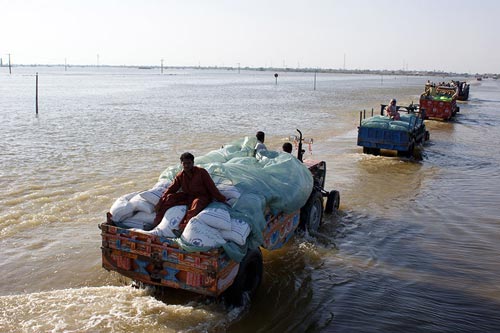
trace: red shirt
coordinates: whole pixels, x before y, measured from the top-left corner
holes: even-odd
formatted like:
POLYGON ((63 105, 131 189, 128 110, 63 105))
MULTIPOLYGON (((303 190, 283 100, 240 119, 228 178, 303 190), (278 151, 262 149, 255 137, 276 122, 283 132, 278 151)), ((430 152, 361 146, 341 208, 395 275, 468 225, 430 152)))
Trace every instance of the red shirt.
POLYGON ((177 174, 173 181, 164 194, 164 196, 169 194, 176 193, 180 190, 196 198, 205 198, 209 200, 214 199, 220 202, 224 202, 228 199, 218 190, 209 174, 205 169, 193 165, 190 175, 183 170, 177 174))

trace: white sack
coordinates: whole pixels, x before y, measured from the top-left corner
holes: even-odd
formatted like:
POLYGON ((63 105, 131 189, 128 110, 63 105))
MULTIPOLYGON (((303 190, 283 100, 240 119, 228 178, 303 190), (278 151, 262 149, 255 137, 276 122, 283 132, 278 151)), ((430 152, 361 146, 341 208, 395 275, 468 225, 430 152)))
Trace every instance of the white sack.
POLYGON ((204 223, 209 226, 221 230, 231 230, 231 224, 229 212, 223 208, 214 208, 208 207, 197 214, 196 218, 204 223))
POLYGON ((138 194, 136 195, 130 199, 130 205, 131 203, 135 211, 140 211, 152 214, 154 211, 154 205, 149 202, 143 198, 143 197, 138 194))
POLYGON ((168 209, 165 214, 161 221, 154 229, 149 232, 149 234, 156 235, 162 237, 174 238, 177 237, 173 232, 173 230, 177 230, 181 220, 183 219, 186 213, 187 209, 187 205, 178 205, 180 206, 175 206, 168 209))
POLYGON ((170 238, 174 238, 177 236, 176 235, 172 233, 172 231, 168 229, 162 230, 156 228, 150 231, 140 230, 142 229, 140 229, 133 228, 129 230, 133 231, 138 232, 150 235, 153 235, 161 237, 170 238))
POLYGON ((166 189, 162 187, 158 187, 146 191, 140 192, 139 195, 145 200, 154 205, 156 205, 159 201, 166 189))
POLYGON ((147 230, 151 230, 153 227, 154 219, 156 215, 155 213, 148 213, 140 211, 131 216, 125 219, 119 223, 120 227, 138 229, 147 230))
POLYGON ((238 200, 241 195, 240 191, 234 186, 232 185, 222 184, 218 184, 217 187, 221 193, 222 194, 228 199, 227 201, 231 206, 238 200))
POLYGON ((132 193, 128 194, 117 199, 111 207, 110 212, 112 215, 112 220, 115 222, 119 222, 127 218, 132 216, 134 212, 134 208, 132 204, 128 201, 138 193, 137 191, 132 193))
POLYGON ((169 180, 160 180, 162 181, 158 181, 153 187, 153 189, 160 188, 160 187, 165 189, 169 187, 171 183, 169 180))
POLYGON ((168 180, 163 180, 158 182, 149 190, 139 193, 142 198, 154 205, 156 205, 161 197, 165 191, 169 186, 172 183, 168 180))
POLYGON ((141 211, 139 211, 132 216, 127 218, 121 222, 124 225, 130 228, 137 228, 145 230, 151 230, 153 227, 154 220, 156 215, 155 213, 148 213, 141 211))
POLYGON ((179 229, 179 225, 182 220, 184 217, 187 211, 187 206, 185 205, 180 205, 178 206, 174 206, 168 209, 159 225, 160 225, 164 224, 166 228, 167 228, 171 230, 177 230, 179 229))
MULTIPOLYGON (((138 230, 142 228, 136 225, 134 231, 145 233, 162 237, 174 238, 177 237, 172 230, 177 229, 181 221, 185 215, 187 210, 187 205, 178 205, 180 206, 175 206, 168 209, 165 214, 161 221, 153 230, 150 231, 138 230)), ((152 224, 156 215, 155 213, 152 213, 153 218, 152 224)), ((143 212, 140 212, 135 215, 142 214, 147 214, 143 212)), ((144 217, 147 215, 141 215, 144 217)))
POLYGON ((212 248, 219 247, 226 242, 221 235, 220 231, 205 224, 201 221, 196 218, 198 217, 193 217, 189 222, 181 236, 182 241, 188 244, 199 247, 208 247, 212 248))
POLYGON ((222 237, 226 240, 232 241, 241 246, 245 244, 247 238, 250 233, 250 227, 245 221, 238 219, 231 219, 231 231, 222 230, 221 233, 222 237))

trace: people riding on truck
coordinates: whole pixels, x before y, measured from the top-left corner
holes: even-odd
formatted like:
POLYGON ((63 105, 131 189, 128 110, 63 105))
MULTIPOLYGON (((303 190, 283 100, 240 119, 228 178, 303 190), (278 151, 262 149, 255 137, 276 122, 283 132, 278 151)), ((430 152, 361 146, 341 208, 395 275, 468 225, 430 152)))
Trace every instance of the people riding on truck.
POLYGON ((290 142, 286 142, 282 145, 282 149, 283 151, 291 154, 293 149, 293 147, 291 143, 290 142))
POLYGON ((388 104, 385 110, 388 117, 394 120, 400 120, 400 115, 397 108, 396 103, 397 102, 395 98, 391 99, 389 105, 388 104))
POLYGON ((267 148, 264 143, 265 137, 265 133, 262 131, 258 131, 256 134, 257 142, 255 148, 255 153, 257 153, 262 150, 267 150, 267 148))
POLYGON ((155 208, 156 214, 154 222, 154 226, 158 225, 161 221, 168 209, 174 206, 183 205, 187 205, 188 209, 179 226, 181 232, 190 219, 195 216, 211 203, 213 198, 217 201, 225 203, 227 199, 217 188, 209 174, 204 168, 194 166, 194 157, 190 152, 185 152, 179 157, 183 168, 175 177, 173 181, 163 194, 155 208))

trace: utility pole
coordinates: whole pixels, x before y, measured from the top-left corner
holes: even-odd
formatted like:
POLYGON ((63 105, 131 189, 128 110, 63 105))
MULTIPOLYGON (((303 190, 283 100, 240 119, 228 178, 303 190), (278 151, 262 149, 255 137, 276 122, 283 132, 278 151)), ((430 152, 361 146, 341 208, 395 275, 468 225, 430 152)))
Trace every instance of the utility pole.
POLYGON ((346 55, 344 52, 343 70, 345 71, 346 67, 346 55))
POLYGON ((238 63, 238 74, 240 74, 240 63, 238 63))
POLYGON ((161 59, 161 74, 163 74, 163 63, 164 59, 161 59))
POLYGON ((8 54, 9 58, 9 74, 11 74, 11 54, 10 53, 8 54))
POLYGON ((36 115, 38 115, 38 71, 36 74, 36 115))
POLYGON ((314 90, 316 90, 316 81, 317 71, 315 71, 314 76, 314 90))

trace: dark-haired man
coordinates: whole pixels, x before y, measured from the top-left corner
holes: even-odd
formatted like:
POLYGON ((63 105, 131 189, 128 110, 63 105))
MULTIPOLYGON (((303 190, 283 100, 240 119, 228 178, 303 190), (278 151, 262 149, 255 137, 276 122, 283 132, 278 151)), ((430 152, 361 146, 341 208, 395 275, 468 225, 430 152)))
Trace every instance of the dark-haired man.
POLYGON ((259 131, 256 133, 257 143, 255 147, 255 154, 262 150, 267 150, 267 148, 264 143, 265 137, 265 133, 261 131, 259 131))
POLYGON ((191 153, 187 152, 181 155, 180 159, 183 169, 175 177, 173 181, 163 194, 155 208, 156 212, 156 217, 154 221, 155 226, 159 224, 169 208, 179 205, 187 205, 188 209, 185 216, 180 224, 180 230, 182 231, 191 218, 195 216, 205 208, 208 204, 214 200, 225 203, 228 199, 218 190, 208 172, 204 169, 194 165, 194 157, 191 153))
POLYGON ((283 151, 291 154, 293 149, 293 147, 291 143, 290 142, 286 142, 282 145, 282 149, 283 151))

